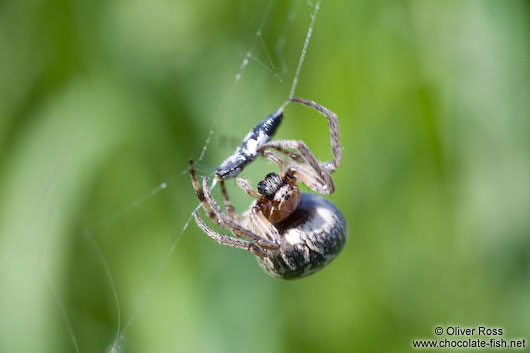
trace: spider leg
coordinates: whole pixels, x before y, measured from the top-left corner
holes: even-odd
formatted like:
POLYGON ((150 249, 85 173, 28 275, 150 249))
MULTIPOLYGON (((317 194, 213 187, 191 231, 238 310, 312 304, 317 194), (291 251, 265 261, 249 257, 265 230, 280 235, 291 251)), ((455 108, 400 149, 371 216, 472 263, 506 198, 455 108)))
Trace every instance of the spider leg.
POLYGON ((296 176, 312 190, 324 194, 330 194, 334 192, 334 184, 329 171, 325 164, 320 164, 311 151, 303 141, 289 140, 281 140, 279 141, 272 141, 265 144, 260 148, 264 150, 269 149, 275 149, 282 152, 288 148, 297 150, 304 159, 304 163, 292 168, 296 176), (304 168, 305 164, 309 166, 309 168, 304 168))
POLYGON ((281 174, 284 172, 285 168, 285 164, 283 160, 275 154, 269 150, 265 150, 264 152, 263 150, 263 155, 269 160, 278 165, 279 170, 281 174))
POLYGON ((258 233, 266 235, 268 238, 273 240, 279 243, 280 239, 280 235, 277 229, 264 215, 259 207, 254 206, 251 210, 249 217, 249 222, 255 229, 258 233))
MULTIPOLYGON (((189 160, 189 167, 192 184, 198 198, 201 203, 203 208, 209 217, 214 223, 219 224, 220 222, 216 215, 212 210, 210 206, 206 201, 203 190, 202 190, 196 177, 194 165, 193 160, 189 160)), ((204 189, 208 189, 207 185, 204 189)))
MULTIPOLYGON (((251 209, 248 218, 248 224, 256 233, 265 235, 266 237, 275 241, 279 244, 280 238, 279 233, 275 226, 267 219, 258 205, 254 205, 251 209)), ((244 190, 252 197, 259 199, 262 197, 253 190, 247 180, 240 178, 236 178, 236 181, 240 187, 244 190)), ((272 151, 270 155, 274 155, 272 151)))
POLYGON ((266 250, 255 244, 251 242, 244 240, 235 238, 217 233, 206 225, 202 220, 196 211, 194 211, 193 215, 198 226, 209 236, 220 244, 236 248, 244 249, 249 251, 255 255, 260 257, 264 257, 268 255, 266 250))
MULTIPOLYGON (((274 163, 278 165, 280 173, 283 174, 287 168, 286 169, 286 164, 284 160, 274 153, 268 149, 263 148, 267 148, 268 144, 266 144, 258 149, 258 152, 262 152, 265 157, 274 163)), ((304 157, 298 153, 292 151, 287 149, 280 146, 276 146, 273 148, 288 156, 293 160, 301 163, 305 162, 304 157)))
POLYGON ((319 193, 324 194, 330 194, 334 192, 334 185, 332 179, 330 178, 332 184, 328 184, 321 179, 315 172, 312 168, 302 165, 300 165, 294 168, 291 168, 291 172, 297 180, 301 181, 306 185, 312 190, 319 193))
POLYGON ((261 196, 257 193, 252 188, 247 180, 239 177, 237 177, 236 180, 236 182, 240 188, 241 188, 250 196, 256 199, 259 199, 261 196))
POLYGON ((221 189, 223 196, 225 208, 227 213, 230 218, 234 219, 235 217, 235 213, 234 208, 230 200, 226 189, 224 180, 219 178, 221 189))
POLYGON ((313 108, 326 117, 328 120, 330 132, 330 141, 334 160, 330 162, 324 164, 323 168, 331 172, 335 171, 341 163, 342 157, 342 149, 340 143, 340 137, 338 121, 337 115, 328 109, 324 107, 313 101, 295 97, 290 97, 289 100, 300 103, 313 108))
POLYGON ((203 180, 203 187, 204 195, 207 201, 221 222, 221 225, 229 229, 235 236, 249 239, 255 241, 257 245, 267 249, 275 250, 279 248, 279 243, 267 239, 247 229, 239 224, 234 220, 230 218, 225 214, 224 214, 219 206, 215 201, 212 196, 208 188, 208 179, 205 177, 203 180))
MULTIPOLYGON (((248 222, 249 228, 258 234, 264 235, 268 238, 278 243, 280 240, 280 236, 278 231, 276 227, 266 218, 261 209, 258 205, 254 205, 251 209, 248 218, 248 222)), ((251 187, 247 180, 240 178, 236 178, 236 181, 240 187, 246 191, 249 195, 257 199, 261 199, 263 197, 256 193, 251 187)))
MULTIPOLYGON (((304 162, 304 157, 299 154, 287 149, 280 146, 276 146, 275 149, 284 154, 288 156, 292 159, 298 162, 304 162)), ((278 162, 274 160, 274 158, 278 159, 280 158, 271 152, 271 151, 263 149, 267 147, 261 146, 258 150, 260 153, 262 150, 264 155, 270 160, 278 164, 278 162), (269 155, 273 155, 270 158, 269 155)))

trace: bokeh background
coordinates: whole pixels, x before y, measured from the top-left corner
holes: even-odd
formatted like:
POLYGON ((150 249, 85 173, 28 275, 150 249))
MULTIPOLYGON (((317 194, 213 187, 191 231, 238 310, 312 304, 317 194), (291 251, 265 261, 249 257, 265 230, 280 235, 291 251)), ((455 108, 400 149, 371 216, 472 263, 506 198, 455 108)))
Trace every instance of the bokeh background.
MULTIPOLYGON (((200 175, 210 175, 251 127, 282 104, 288 95, 313 9, 307 1, 264 1, 119 0, 101 1, 62 0, 0 1, 0 352, 110 352, 113 346, 120 352, 401 352, 410 351, 412 338, 434 338, 433 327, 442 325, 503 327, 506 339, 530 337, 530 3, 526 1, 323 1, 295 95, 315 100, 339 114, 344 154, 343 164, 334 176, 337 191, 329 197, 343 211, 349 226, 349 242, 339 257, 320 273, 298 281, 282 281, 266 276, 249 253, 217 245, 192 223, 181 232, 197 202, 186 173, 187 159, 199 159, 211 129, 213 134, 198 168, 200 175)), ((290 104, 277 137, 304 139, 322 161, 331 158, 326 121, 310 109, 290 104)), ((243 173, 254 185, 275 167, 259 160, 243 173)), ((252 201, 229 182, 229 191, 240 212, 252 201)))

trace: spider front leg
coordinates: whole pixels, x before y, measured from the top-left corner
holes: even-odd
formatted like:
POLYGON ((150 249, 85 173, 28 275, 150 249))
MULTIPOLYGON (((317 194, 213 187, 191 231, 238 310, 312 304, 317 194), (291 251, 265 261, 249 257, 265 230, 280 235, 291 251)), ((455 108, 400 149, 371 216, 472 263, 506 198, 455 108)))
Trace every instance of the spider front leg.
POLYGON ((249 223, 257 232, 261 234, 265 234, 269 239, 273 239, 279 241, 280 235, 277 229, 265 216, 259 206, 255 205, 252 209, 249 216, 249 223))
MULTIPOLYGON (((321 164, 316 158, 311 151, 303 141, 289 140, 281 140, 279 141, 272 141, 265 144, 258 150, 263 151, 264 155, 268 149, 274 149, 283 153, 294 154, 287 149, 293 149, 297 151, 296 155, 301 155, 303 158, 303 162, 295 167, 291 168, 296 177, 307 185, 313 191, 323 194, 330 194, 334 192, 334 184, 330 174, 331 171, 324 166, 334 163, 321 164)), ((280 168, 283 167, 278 163, 277 163, 280 168)))
POLYGON ((290 97, 289 100, 295 102, 311 107, 316 110, 323 115, 328 119, 329 128, 330 132, 330 141, 334 160, 330 162, 324 164, 323 167, 330 172, 332 172, 336 170, 340 164, 342 159, 342 149, 340 143, 340 134, 337 115, 325 107, 313 101, 295 97, 290 97))
POLYGON ((229 229, 235 236, 244 238, 249 239, 256 242, 256 244, 263 248, 268 249, 275 250, 279 249, 279 244, 278 239, 274 239, 270 240, 263 237, 257 234, 252 231, 245 228, 239 224, 233 219, 229 218, 226 214, 224 214, 219 206, 215 201, 212 196, 208 188, 208 179, 204 177, 203 182, 203 187, 204 195, 209 205, 216 215, 220 220, 220 225, 221 225, 229 229))
MULTIPOLYGON (((212 210, 205 198, 204 193, 200 186, 196 176, 195 171, 193 160, 189 160, 189 169, 193 187, 198 198, 203 208, 207 214, 210 219, 216 224, 220 224, 220 220, 216 216, 216 215, 212 210)), ((204 189, 208 189, 207 185, 204 189)))
POLYGON ((233 219, 235 218, 235 210, 228 196, 224 180, 219 178, 221 189, 223 196, 225 208, 229 217, 233 219))
POLYGON ((337 115, 326 108, 313 101, 302 99, 303 98, 289 97, 290 101, 297 102, 313 108, 323 115, 328 119, 332 152, 334 158, 331 162, 320 163, 303 141, 288 140, 278 141, 272 141, 265 144, 258 148, 258 152, 262 152, 267 158, 277 164, 282 172, 284 165, 283 161, 273 154, 269 149, 274 149, 288 156, 295 161, 301 163, 292 168, 297 178, 303 182, 312 190, 324 194, 330 194, 334 192, 334 185, 330 174, 336 170, 340 164, 342 159, 342 149, 340 145, 340 136, 337 115), (295 152, 289 150, 294 148, 295 152))
MULTIPOLYGON (((273 224, 267 219, 263 213, 261 205, 258 201, 251 209, 248 218, 248 222, 251 229, 258 233, 266 236, 270 239, 279 242, 280 238, 279 232, 273 224)), ((236 180, 237 184, 250 196, 256 199, 260 200, 262 196, 255 192, 250 185, 247 180, 238 177, 236 180)))
POLYGON ((240 188, 244 190, 247 194, 253 198, 258 199, 261 197, 259 194, 254 191, 247 180, 239 177, 237 177, 236 180, 236 182, 240 188))
POLYGON ((251 242, 244 240, 235 238, 217 233, 206 225, 202 220, 196 211, 194 211, 193 215, 198 226, 209 236, 220 244, 236 248, 244 249, 249 251, 255 255, 262 257, 266 257, 268 254, 266 250, 255 244, 251 242))

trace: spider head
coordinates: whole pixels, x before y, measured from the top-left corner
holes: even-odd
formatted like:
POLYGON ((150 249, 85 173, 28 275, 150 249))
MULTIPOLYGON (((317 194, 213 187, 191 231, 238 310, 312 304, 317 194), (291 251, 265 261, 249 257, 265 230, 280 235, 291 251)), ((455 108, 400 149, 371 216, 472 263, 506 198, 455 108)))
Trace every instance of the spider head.
POLYGON ((274 173, 268 173, 264 180, 257 184, 257 191, 263 196, 261 201, 263 206, 263 213, 271 223, 277 223, 282 221, 288 217, 298 206, 300 199, 300 191, 294 180, 289 173, 282 177, 274 173))

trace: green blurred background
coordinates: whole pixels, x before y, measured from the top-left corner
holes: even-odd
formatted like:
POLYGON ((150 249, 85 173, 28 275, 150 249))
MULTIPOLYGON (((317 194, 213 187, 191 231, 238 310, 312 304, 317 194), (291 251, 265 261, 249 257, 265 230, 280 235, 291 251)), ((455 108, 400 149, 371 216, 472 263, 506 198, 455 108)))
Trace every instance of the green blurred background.
MULTIPOLYGON (((122 0, 94 1, 70 0, 0 1, 0 352, 77 352, 109 352, 120 329, 116 349, 125 352, 409 352, 413 337, 433 338, 435 325, 504 327, 506 340, 530 335, 530 1, 323 1, 295 95, 317 101, 338 114, 344 151, 343 163, 335 175, 336 193, 329 198, 342 210, 348 222, 350 239, 341 255, 325 270, 302 280, 288 282, 267 277, 250 254, 218 245, 191 224, 180 233, 197 201, 185 171, 188 158, 198 159, 211 129, 213 136, 198 167, 200 175, 209 175, 254 124, 276 109, 287 97, 313 10, 306 1, 275 1, 267 14, 268 1, 122 0), (263 18, 262 38, 255 34, 263 18), (249 64, 240 69, 248 51, 249 64)), ((290 104, 277 138, 304 139, 322 161, 331 158, 326 121, 310 109, 290 104)), ((243 173, 254 185, 275 167, 259 160, 243 173)), ((240 212, 252 201, 229 181, 229 191, 240 212)))

